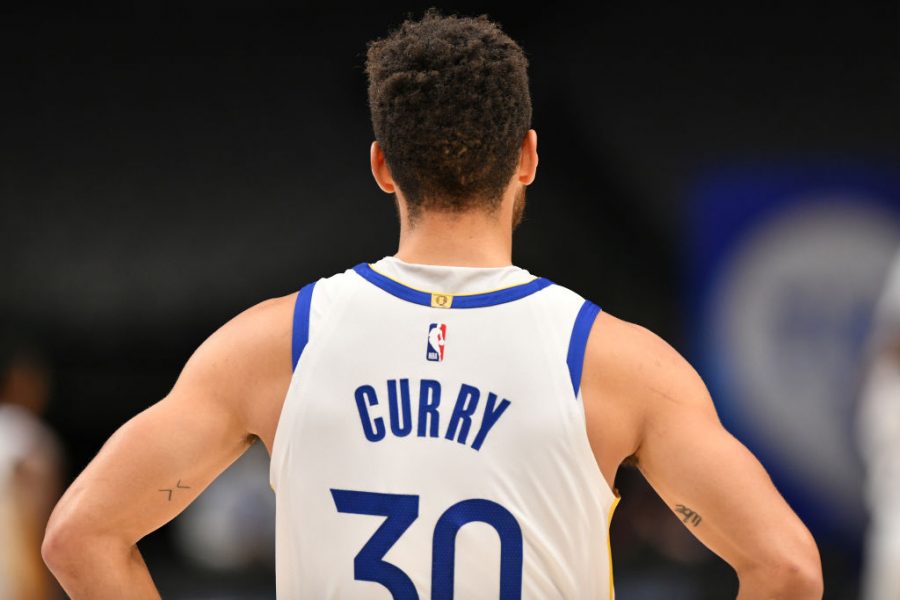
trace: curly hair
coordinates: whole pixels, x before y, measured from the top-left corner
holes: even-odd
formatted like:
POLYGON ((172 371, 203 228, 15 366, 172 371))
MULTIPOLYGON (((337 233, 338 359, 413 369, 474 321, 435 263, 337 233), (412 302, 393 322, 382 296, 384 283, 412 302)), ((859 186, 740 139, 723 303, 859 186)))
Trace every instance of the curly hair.
POLYGON ((517 165, 521 143, 531 124, 532 110, 527 71, 528 62, 521 47, 484 14, 474 17, 444 16, 431 6, 417 22, 408 18, 385 38, 369 41, 367 45, 366 73, 368 77, 368 99, 375 136, 381 146, 395 182, 401 190, 413 217, 422 209, 461 211, 476 207, 495 210, 517 165))

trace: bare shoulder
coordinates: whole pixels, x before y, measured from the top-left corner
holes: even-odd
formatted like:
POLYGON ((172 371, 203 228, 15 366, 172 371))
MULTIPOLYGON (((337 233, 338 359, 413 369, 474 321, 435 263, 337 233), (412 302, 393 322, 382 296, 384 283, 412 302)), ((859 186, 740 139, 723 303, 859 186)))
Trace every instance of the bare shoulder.
POLYGON ((247 370, 255 370, 258 366, 269 363, 280 350, 287 349, 282 362, 289 363, 292 314, 296 292, 285 296, 267 299, 247 308, 230 319, 222 325, 200 344, 185 367, 194 367, 197 372, 214 371, 217 376, 237 374, 247 370))
POLYGON ((292 374, 291 351, 293 313, 297 292, 286 295, 267 299, 245 309, 224 323, 200 344, 186 363, 171 393, 175 394, 184 393, 200 397, 214 398, 241 416, 249 431, 268 443, 292 374))
POLYGON ((623 461, 635 459, 648 429, 666 421, 666 415, 682 411, 695 412, 706 418, 718 419, 704 383, 696 371, 680 353, 657 334, 647 328, 602 311, 596 318, 587 341, 582 379, 582 393, 589 437, 598 463, 608 480, 612 481, 616 470, 623 461))
POLYGON ((597 317, 588 340, 585 358, 585 378, 603 382, 604 387, 610 387, 621 393, 623 397, 632 398, 651 403, 666 402, 712 408, 706 386, 693 366, 673 347, 656 333, 645 327, 616 317, 603 310, 597 317))

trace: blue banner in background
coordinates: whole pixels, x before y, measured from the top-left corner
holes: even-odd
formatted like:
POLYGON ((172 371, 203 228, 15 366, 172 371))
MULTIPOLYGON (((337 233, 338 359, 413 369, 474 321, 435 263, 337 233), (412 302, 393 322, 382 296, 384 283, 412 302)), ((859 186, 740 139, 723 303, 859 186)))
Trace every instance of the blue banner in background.
POLYGON ((686 257, 686 305, 691 342, 690 358, 707 383, 724 425, 758 456, 785 497, 819 538, 826 537, 858 545, 865 526, 864 473, 857 449, 855 414, 862 364, 862 351, 872 311, 890 261, 900 245, 900 180, 888 170, 828 165, 804 166, 761 164, 722 169, 703 178, 691 193, 686 257))

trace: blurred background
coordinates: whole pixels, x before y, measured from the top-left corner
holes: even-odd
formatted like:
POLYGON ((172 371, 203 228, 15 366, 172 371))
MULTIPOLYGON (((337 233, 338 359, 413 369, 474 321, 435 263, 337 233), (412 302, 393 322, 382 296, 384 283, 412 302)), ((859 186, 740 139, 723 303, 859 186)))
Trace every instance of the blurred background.
MULTIPOLYGON (((900 19, 897 2, 709 2, 549 4, 532 9, 489 2, 439 4, 445 13, 488 14, 524 47, 528 59, 541 163, 516 240, 515 263, 580 292, 611 313, 653 329, 689 359, 706 380, 725 425, 759 456, 777 485, 817 538, 824 562, 826 598, 900 598, 900 481, 900 209, 900 19)), ((395 253, 397 229, 392 201, 373 184, 367 161, 372 132, 366 105, 365 45, 430 4, 382 2, 360 9, 330 3, 225 1, 183 3, 139 1, 45 14, 19 3, 0 10, 0 598, 54 598, 52 584, 44 582, 36 549, 48 507, 120 424, 167 393, 192 350, 227 319, 263 299, 290 293, 311 280, 395 253)), ((274 598, 273 507, 265 450, 258 443, 178 518, 139 545, 164 598, 274 598)), ((633 469, 621 469, 617 484, 622 495, 611 528, 617 598, 733 598, 738 585, 731 569, 695 540, 633 469)))

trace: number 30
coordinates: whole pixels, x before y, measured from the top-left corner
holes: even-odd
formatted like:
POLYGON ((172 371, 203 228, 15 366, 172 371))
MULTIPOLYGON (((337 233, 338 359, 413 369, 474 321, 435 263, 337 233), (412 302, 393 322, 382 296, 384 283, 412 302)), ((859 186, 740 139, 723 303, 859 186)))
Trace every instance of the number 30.
MULTIPOLYGON (((433 600, 449 600, 453 598, 456 535, 461 527, 472 522, 483 522, 493 527, 498 533, 501 545, 500 570, 500 600, 520 599, 521 595, 522 577, 522 532, 514 516, 503 506, 485 499, 469 499, 454 504, 439 517, 434 531, 432 549, 432 572, 431 587, 433 600)), ((383 560, 384 556, 418 516, 419 496, 331 489, 337 512, 387 517, 354 558, 354 576, 356 580, 376 582, 386 587, 396 600, 418 599, 416 588, 408 575, 399 568, 383 560)))

